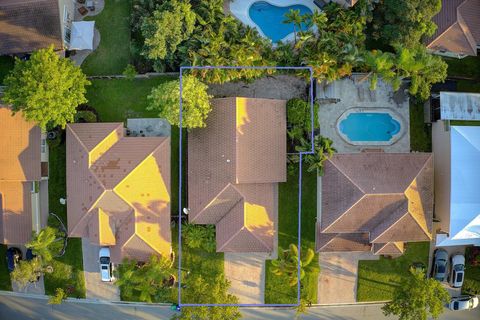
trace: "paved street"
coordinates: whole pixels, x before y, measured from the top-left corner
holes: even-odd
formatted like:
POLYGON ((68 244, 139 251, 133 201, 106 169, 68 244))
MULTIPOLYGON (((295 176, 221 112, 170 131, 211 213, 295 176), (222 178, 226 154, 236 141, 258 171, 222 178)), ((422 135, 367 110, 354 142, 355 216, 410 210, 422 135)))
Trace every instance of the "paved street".
POLYGON ((119 292, 118 287, 112 283, 108 282, 102 282, 100 277, 99 256, 99 246, 92 245, 87 238, 82 238, 82 247, 84 270, 86 290, 86 297, 90 299, 96 299, 114 301, 120 301, 119 292))
MULTIPOLYGON (((90 303, 85 300, 77 302, 69 301, 57 306, 47 305, 45 297, 33 296, 28 298, 15 296, 10 293, 0 292, 0 319, 6 319, 25 320, 29 319, 44 320, 68 320, 72 319, 79 320, 100 319, 104 320, 143 319, 148 320, 169 319, 172 313, 169 306, 155 306, 123 304, 97 303, 90 303)), ((374 320, 386 319, 380 309, 380 305, 354 306, 345 306, 314 308, 309 308, 309 314, 301 318, 307 320, 319 319, 330 320, 361 320, 365 319, 374 320)), ((294 310, 256 308, 252 309, 242 308, 243 319, 253 320, 262 319, 294 319, 294 310)), ((480 307, 472 311, 451 312, 447 311, 439 318, 443 320, 475 320, 480 319, 480 307)), ((392 317, 387 319, 396 319, 392 317)))

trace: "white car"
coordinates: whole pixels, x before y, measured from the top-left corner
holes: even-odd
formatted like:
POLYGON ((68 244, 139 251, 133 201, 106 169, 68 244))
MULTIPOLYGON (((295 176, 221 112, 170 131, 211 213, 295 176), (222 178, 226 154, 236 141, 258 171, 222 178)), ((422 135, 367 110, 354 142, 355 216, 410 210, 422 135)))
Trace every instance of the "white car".
POLYGON ((459 288, 462 287, 464 278, 465 257, 461 254, 456 254, 452 257, 451 262, 451 269, 449 278, 449 282, 451 286, 455 288, 459 288))
POLYGON ((458 296, 460 297, 456 297, 452 298, 448 306, 449 310, 467 310, 476 308, 479 304, 479 298, 475 296, 458 296))
POLYGON ((101 247, 99 251, 99 259, 100 267, 101 281, 104 282, 110 282, 114 280, 113 271, 113 266, 110 259, 110 251, 108 247, 101 247))

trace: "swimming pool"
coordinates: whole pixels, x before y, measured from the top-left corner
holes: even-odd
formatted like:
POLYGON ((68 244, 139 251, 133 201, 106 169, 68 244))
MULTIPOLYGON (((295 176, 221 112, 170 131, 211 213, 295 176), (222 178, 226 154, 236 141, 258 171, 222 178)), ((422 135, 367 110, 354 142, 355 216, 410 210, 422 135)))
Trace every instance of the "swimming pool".
POLYGON ((338 129, 341 136, 351 144, 375 144, 380 145, 391 144, 397 141, 402 130, 401 121, 396 115, 392 117, 392 113, 388 110, 381 110, 357 112, 354 110, 349 110, 338 120, 338 129))
MULTIPOLYGON (((294 39, 294 25, 282 23, 286 19, 285 14, 291 10, 299 10, 300 14, 312 13, 316 10, 319 10, 311 0, 270 0, 266 1, 252 0, 237 0, 230 2, 230 10, 233 15, 245 24, 257 29, 261 35, 270 39, 275 43, 281 41, 290 41, 294 39)), ((307 29, 304 23, 301 27, 302 30, 307 29)))

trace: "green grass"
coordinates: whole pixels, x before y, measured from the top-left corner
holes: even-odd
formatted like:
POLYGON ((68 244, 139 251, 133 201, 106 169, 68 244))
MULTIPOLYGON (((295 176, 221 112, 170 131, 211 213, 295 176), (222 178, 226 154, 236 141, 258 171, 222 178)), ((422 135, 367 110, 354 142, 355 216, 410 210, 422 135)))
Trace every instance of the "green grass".
POLYGON ((131 0, 106 0, 104 9, 99 15, 87 18, 84 20, 95 20, 95 27, 100 31, 100 43, 98 48, 91 54, 90 54, 82 65, 83 71, 88 75, 106 75, 121 74, 125 68, 130 62, 130 24, 131 0))
POLYGON ((480 93, 480 82, 470 81, 463 80, 459 80, 457 83, 457 90, 460 92, 467 92, 480 93))
MULTIPOLYGON (((45 274, 45 290, 46 294, 53 295, 56 288, 62 288, 67 289, 69 296, 74 297, 85 298, 85 283, 83 271, 83 262, 81 240, 80 238, 69 238, 67 248, 64 256, 55 259, 52 264, 54 271, 52 274, 45 274), (70 268, 71 272, 68 272, 70 268)), ((67 222, 66 206, 59 204, 59 199, 66 196, 66 151, 65 142, 58 146, 49 148, 49 165, 50 169, 49 180, 49 210, 59 216, 66 225, 67 222)), ((56 226, 58 222, 54 219, 49 217, 49 224, 56 226)))
POLYGON ((7 246, 2 244, 1 246, 0 244, 0 290, 10 291, 12 290, 10 276, 8 270, 6 258, 5 259, 6 255, 7 246))
MULTIPOLYGON (((287 182, 279 184, 279 208, 278 213, 279 219, 278 223, 279 239, 278 238, 279 247, 288 248, 290 243, 297 243, 298 225, 298 203, 297 199, 298 189, 298 175, 289 176, 287 182)), ((316 219, 316 191, 317 177, 316 173, 310 173, 304 170, 302 177, 302 224, 301 241, 303 249, 310 248, 315 249, 315 223, 313 223, 316 219)), ((280 303, 284 304, 297 302, 297 286, 291 287, 288 284, 288 278, 284 276, 279 276, 273 275, 270 271, 272 267, 271 262, 267 261, 266 268, 265 291, 265 303, 280 303)), ((318 267, 311 271, 313 272, 308 272, 302 282, 301 297, 307 301, 317 302, 318 267)), ((318 265, 318 256, 317 254, 312 263, 318 265)))
POLYGON ((445 62, 447 62, 448 66, 447 72, 449 76, 454 77, 465 77, 480 80, 480 57, 476 56, 477 57, 467 57, 462 59, 450 58, 444 58, 445 62))
POLYGON ((410 140, 411 150, 415 151, 426 152, 432 152, 432 144, 431 127, 426 125, 424 122, 424 110, 422 102, 413 101, 413 98, 410 103, 410 140))
POLYGON ((476 294, 476 295, 480 294, 480 264, 476 265, 475 266, 471 264, 471 260, 473 255, 475 251, 475 247, 467 247, 465 256, 466 256, 465 278, 464 285, 462 288, 462 294, 476 294))
POLYGON ((409 276, 409 267, 414 262, 421 262, 428 266, 429 248, 429 242, 411 242, 407 244, 405 253, 401 256, 395 259, 386 258, 381 256, 379 260, 359 261, 357 295, 357 301, 361 302, 370 301, 378 301, 391 300, 396 287, 401 284, 402 280, 409 276))
POLYGON ((3 80, 8 73, 13 69, 14 65, 14 60, 12 57, 8 56, 0 56, 0 85, 2 85, 3 81, 3 80))

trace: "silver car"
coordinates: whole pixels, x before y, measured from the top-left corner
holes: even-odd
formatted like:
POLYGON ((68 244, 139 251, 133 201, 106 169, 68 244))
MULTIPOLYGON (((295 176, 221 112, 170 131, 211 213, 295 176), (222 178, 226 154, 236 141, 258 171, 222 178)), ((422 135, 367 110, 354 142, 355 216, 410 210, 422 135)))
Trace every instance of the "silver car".
POLYGON ((467 310, 476 308, 479 304, 479 298, 475 296, 470 296, 466 295, 468 296, 461 296, 452 298, 448 306, 449 309, 454 311, 459 310, 467 310))
POLYGON ((456 254, 452 257, 451 262, 451 272, 449 278, 450 285, 455 288, 459 288, 462 287, 464 278, 465 258, 462 254, 456 254))
POLYGON ((433 272, 433 278, 439 281, 444 281, 447 275, 448 258, 449 258, 448 252, 443 249, 438 249, 435 253, 434 257, 433 272))

